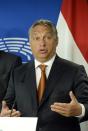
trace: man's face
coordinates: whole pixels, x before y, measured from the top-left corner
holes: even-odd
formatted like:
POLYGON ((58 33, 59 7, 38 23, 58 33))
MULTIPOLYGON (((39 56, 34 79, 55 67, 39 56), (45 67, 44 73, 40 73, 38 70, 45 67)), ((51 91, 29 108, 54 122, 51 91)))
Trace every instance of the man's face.
POLYGON ((39 25, 35 26, 32 30, 30 37, 30 43, 33 54, 36 59, 41 62, 45 62, 52 58, 52 57, 55 53, 56 52, 57 40, 58 42, 57 38, 50 27, 42 25, 39 25))

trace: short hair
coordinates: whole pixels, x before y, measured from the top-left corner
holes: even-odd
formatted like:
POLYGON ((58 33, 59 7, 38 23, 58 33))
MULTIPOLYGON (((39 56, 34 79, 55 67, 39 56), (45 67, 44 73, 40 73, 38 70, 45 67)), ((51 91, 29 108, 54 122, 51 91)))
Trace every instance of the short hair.
POLYGON ((32 31, 32 29, 38 25, 43 25, 51 28, 51 29, 56 36, 57 38, 58 36, 57 30, 55 24, 48 20, 41 19, 37 21, 30 27, 28 34, 30 35, 32 31))

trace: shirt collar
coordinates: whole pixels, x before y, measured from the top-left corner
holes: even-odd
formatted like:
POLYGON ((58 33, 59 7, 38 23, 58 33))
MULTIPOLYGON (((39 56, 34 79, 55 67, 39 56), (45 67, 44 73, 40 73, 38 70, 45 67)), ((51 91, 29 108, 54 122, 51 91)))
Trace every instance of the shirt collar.
POLYGON ((48 66, 52 65, 56 56, 55 54, 49 61, 43 63, 39 62, 36 58, 34 61, 35 61, 35 67, 36 69, 39 65, 43 64, 47 66, 48 66))

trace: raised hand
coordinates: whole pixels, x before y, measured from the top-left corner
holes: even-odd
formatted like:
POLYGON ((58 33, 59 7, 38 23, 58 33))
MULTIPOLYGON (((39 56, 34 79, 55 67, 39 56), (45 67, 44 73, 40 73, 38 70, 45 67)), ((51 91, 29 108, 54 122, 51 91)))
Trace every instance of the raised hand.
POLYGON ((82 114, 82 108, 80 104, 77 100, 72 91, 70 91, 69 94, 71 99, 70 103, 62 103, 56 102, 52 105, 51 106, 51 110, 60 114, 61 115, 68 117, 73 116, 78 116, 82 114))

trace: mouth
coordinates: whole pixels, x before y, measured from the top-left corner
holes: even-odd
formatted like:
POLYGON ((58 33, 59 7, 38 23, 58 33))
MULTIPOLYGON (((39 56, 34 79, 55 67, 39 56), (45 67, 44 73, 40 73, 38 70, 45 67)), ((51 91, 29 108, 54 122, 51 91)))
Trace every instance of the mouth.
POLYGON ((48 51, 45 49, 40 49, 40 53, 42 54, 46 54, 48 51))

